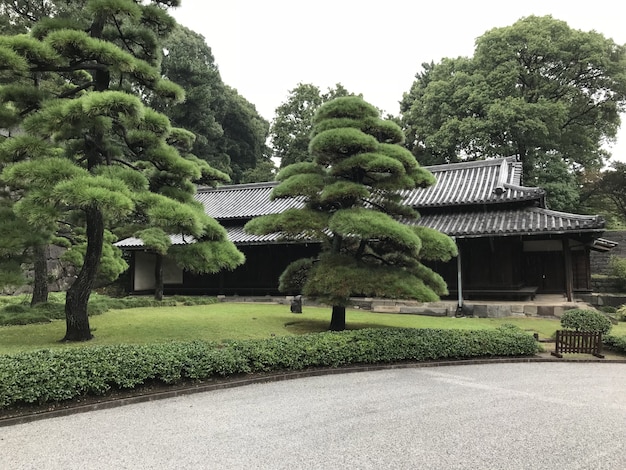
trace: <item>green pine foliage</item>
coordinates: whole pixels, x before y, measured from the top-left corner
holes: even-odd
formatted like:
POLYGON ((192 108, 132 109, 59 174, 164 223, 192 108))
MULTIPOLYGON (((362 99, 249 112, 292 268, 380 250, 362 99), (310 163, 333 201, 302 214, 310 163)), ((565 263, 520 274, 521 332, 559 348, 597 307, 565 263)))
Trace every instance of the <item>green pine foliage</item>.
POLYGON ((167 116, 150 108, 146 103, 157 98, 164 108, 184 100, 184 90, 163 76, 160 69, 164 40, 176 25, 164 7, 177 5, 179 1, 85 0, 80 9, 72 2, 59 1, 50 16, 23 29, 31 29, 28 34, 0 36, 0 127, 8 129, 8 137, 0 138, 0 179, 10 189, 9 196, 15 215, 41 230, 44 245, 59 237, 72 243, 66 257, 81 268, 66 297, 67 332, 65 340, 85 340, 91 337, 87 316, 87 301, 96 279, 114 279, 126 266, 118 249, 113 246, 117 235, 145 237, 147 247, 175 258, 179 264, 196 272, 215 272, 223 268, 232 269, 243 262, 243 257, 228 240, 224 229, 206 215, 194 200, 195 183, 210 184, 229 180, 227 176, 191 153, 195 138, 194 133, 174 127, 167 116), (166 240, 172 234, 180 234, 191 244, 172 251, 166 240))
MULTIPOLYGON (((447 292, 443 279, 421 263, 421 259, 446 261, 456 255, 456 246, 450 238, 440 233, 414 227, 419 217, 413 209, 402 205, 401 191, 427 186, 435 181, 432 174, 420 167, 410 152, 402 147, 403 133, 394 122, 381 119, 378 110, 359 97, 349 96, 329 101, 320 106, 313 119, 312 138, 308 146, 313 162, 295 163, 282 169, 277 178, 281 183, 273 189, 272 198, 299 197, 304 203, 304 207, 254 219, 245 226, 246 231, 259 234, 277 233, 286 238, 311 237, 322 242, 322 253, 317 260, 298 260, 287 268, 280 279, 280 288, 291 293, 297 292, 322 300, 335 307, 344 307, 353 295, 415 299, 425 301, 434 301, 447 292)), ((345 327, 345 321, 339 324, 338 329, 345 327)))

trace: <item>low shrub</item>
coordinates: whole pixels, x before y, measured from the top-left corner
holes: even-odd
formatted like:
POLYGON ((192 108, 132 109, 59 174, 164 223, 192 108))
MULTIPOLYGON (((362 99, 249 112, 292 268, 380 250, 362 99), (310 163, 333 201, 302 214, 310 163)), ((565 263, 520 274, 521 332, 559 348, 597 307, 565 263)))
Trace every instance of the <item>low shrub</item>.
POLYGON ((219 376, 283 370, 299 370, 312 367, 335 367, 353 364, 364 364, 503 356, 528 356, 538 352, 538 344, 533 337, 514 327, 507 327, 495 330, 369 329, 340 332, 329 332, 296 336, 276 337, 264 340, 233 341, 222 344, 201 341, 143 345, 125 345, 88 347, 57 350, 45 350, 0 357, 0 409, 18 404, 54 402, 73 399, 85 395, 101 395, 112 389, 129 389, 151 381, 169 384, 187 380, 201 380, 219 376))
POLYGON ((619 321, 626 321, 626 305, 621 305, 616 311, 616 316, 619 321))
POLYGON ((597 308, 600 311, 607 314, 614 314, 617 312, 617 308, 612 306, 601 306, 597 308))
MULTIPOLYGON (((44 323, 52 320, 65 318, 64 307, 64 294, 55 293, 50 295, 49 301, 31 308, 29 304, 30 300, 26 296, 2 297, 0 304, 0 325, 22 325, 36 323, 44 323)), ((202 296, 195 297, 175 296, 158 301, 150 297, 136 296, 117 298, 101 295, 94 292, 91 296, 88 307, 88 314, 92 316, 101 314, 114 309, 123 309, 143 307, 157 307, 183 305, 200 305, 217 303, 217 298, 202 296)))
POLYGON ((603 338, 603 343, 607 346, 619 352, 626 353, 626 337, 622 336, 616 336, 608 335, 603 338))
POLYGON ((611 329, 612 325, 610 321, 606 316, 599 312, 594 310, 576 309, 565 311, 561 318, 561 327, 568 329, 573 329, 578 331, 593 332, 600 332, 603 334, 607 334, 611 329))

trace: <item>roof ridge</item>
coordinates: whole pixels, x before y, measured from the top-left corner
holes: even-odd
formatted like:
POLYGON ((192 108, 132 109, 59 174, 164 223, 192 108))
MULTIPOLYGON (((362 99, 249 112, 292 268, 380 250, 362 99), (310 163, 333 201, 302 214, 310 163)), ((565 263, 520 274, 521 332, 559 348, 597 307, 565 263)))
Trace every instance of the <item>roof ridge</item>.
POLYGON ((553 209, 538 207, 528 207, 529 211, 546 213, 551 215, 566 216, 569 218, 580 219, 585 219, 604 220, 604 216, 596 214, 592 215, 588 214, 577 214, 568 212, 553 210, 553 209))
POLYGON ((424 166, 422 167, 432 172, 435 171, 437 172, 462 168, 470 168, 502 165, 503 162, 515 162, 517 157, 497 157, 495 158, 490 158, 482 160, 466 161, 451 163, 434 165, 424 166))
POLYGON ((280 182, 276 181, 270 181, 266 182, 242 183, 224 185, 215 187, 205 186, 197 186, 197 192, 206 192, 227 191, 240 190, 240 189, 272 187, 276 186, 280 182))

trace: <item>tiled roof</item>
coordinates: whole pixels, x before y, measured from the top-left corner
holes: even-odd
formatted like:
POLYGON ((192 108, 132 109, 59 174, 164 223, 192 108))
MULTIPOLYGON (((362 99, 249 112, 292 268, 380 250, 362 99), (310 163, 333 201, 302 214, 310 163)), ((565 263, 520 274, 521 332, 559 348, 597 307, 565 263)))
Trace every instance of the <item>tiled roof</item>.
POLYGON ((521 186, 521 163, 512 158, 496 159, 425 167, 435 176, 437 183, 427 188, 403 191, 405 204, 410 205, 416 208, 488 204, 541 199, 545 195, 545 191, 539 188, 528 188, 521 186))
MULTIPOLYGON (((427 167, 437 179, 437 183, 431 187, 403 192, 405 203, 425 210, 419 224, 459 238, 499 235, 579 232, 604 230, 604 221, 601 217, 572 214, 552 211, 535 205, 542 205, 545 192, 538 188, 528 188, 520 186, 521 164, 510 157, 483 161, 461 163, 427 167), (513 209, 510 204, 498 208, 498 204, 519 201, 529 201, 513 209), (448 207, 445 211, 436 212, 437 207, 448 207)), ((207 214, 224 223, 230 240, 238 244, 272 243, 281 240, 280 234, 257 236, 245 233, 242 225, 253 217, 281 212, 289 208, 304 207, 303 198, 291 198, 270 200, 270 193, 278 183, 268 182, 199 189, 195 199, 203 203, 207 214)), ((130 238, 117 243, 121 247, 143 247, 141 240, 130 238)), ((172 244, 191 242, 179 236, 172 236, 172 244)))
MULTIPOLYGON (((451 236, 459 238, 471 238, 476 237, 545 234, 561 234, 571 232, 575 233, 604 230, 604 219, 599 216, 588 216, 564 213, 536 207, 526 207, 521 209, 511 210, 496 210, 433 214, 425 215, 418 221, 417 225, 429 227, 451 236)), ((243 225, 226 227, 229 239, 236 244, 246 245, 272 243, 282 241, 280 234, 271 234, 262 236, 252 235, 244 232, 243 225)), ((118 248, 135 248, 144 246, 140 239, 130 238, 117 243, 118 248)), ((172 236, 172 244, 178 244, 192 242, 192 238, 185 241, 179 236, 172 236)))
MULTIPOLYGON (((119 241, 115 243, 115 246, 122 248, 139 248, 144 246, 143 241, 139 238, 134 237, 130 237, 119 241)), ((196 240, 192 237, 184 237, 178 234, 176 235, 170 235, 170 240, 172 245, 180 245, 188 243, 192 243, 196 240)))
MULTIPOLYGON (((226 226, 227 235, 229 240, 237 244, 263 244, 281 241, 283 237, 278 233, 274 233, 266 235, 254 235, 247 233, 243 230, 243 225, 226 226)), ((143 242, 140 238, 130 237, 114 243, 118 248, 140 248, 144 246, 143 242)), ((188 237, 184 238, 179 235, 170 235, 171 245, 180 245, 194 242, 194 237, 188 237)), ((306 241, 305 236, 297 239, 291 239, 284 242, 289 243, 306 241)))
MULTIPOLYGON (((510 157, 490 160, 441 165, 427 167, 438 181, 432 187, 403 191, 404 201, 416 208, 457 206, 483 204, 490 204, 541 199, 545 193, 541 188, 528 188, 520 186, 521 164, 510 157)), ((219 220, 247 219, 262 215, 281 212, 288 208, 303 206, 303 198, 290 198, 270 200, 269 196, 277 182, 268 182, 199 189, 195 198, 204 204, 206 213, 219 220)))
POLYGON ((258 183, 223 186, 216 188, 200 188, 194 198, 202 202, 208 215, 218 220, 239 219, 247 219, 258 216, 281 212, 289 208, 298 208, 304 205, 302 198, 291 198, 270 200, 270 194, 272 190, 278 183, 274 182, 258 183))
POLYGON ((537 207, 525 207, 520 209, 479 211, 451 213, 432 214, 424 215, 417 223, 437 230, 451 236, 462 238, 491 236, 522 235, 529 235, 542 233, 559 234, 574 232, 598 231, 603 229, 605 223, 603 217, 565 213, 537 207))

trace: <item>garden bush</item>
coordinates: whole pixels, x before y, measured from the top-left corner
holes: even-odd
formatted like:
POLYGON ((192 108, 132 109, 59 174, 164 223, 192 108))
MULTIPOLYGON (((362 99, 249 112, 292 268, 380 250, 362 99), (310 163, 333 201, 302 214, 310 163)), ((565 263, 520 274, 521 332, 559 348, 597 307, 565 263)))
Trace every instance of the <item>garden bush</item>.
POLYGON ((505 356, 529 356, 538 352, 538 344, 533 337, 512 326, 494 330, 370 329, 279 337, 262 340, 231 341, 222 344, 200 341, 142 345, 94 346, 57 350, 44 350, 14 355, 0 356, 0 409, 19 404, 56 402, 88 395, 100 395, 116 389, 130 389, 152 381, 168 384, 189 380, 202 380, 223 376, 273 371, 298 370, 314 367, 335 367, 353 364, 363 364, 505 356))
POLYGON ((614 314, 617 312, 617 308, 612 306, 601 306, 597 308, 600 311, 607 314, 614 314))
POLYGON ((626 337, 622 336, 616 336, 608 335, 603 338, 603 343, 607 346, 617 351, 622 353, 626 353, 626 337))
POLYGON ((606 335, 611 329, 612 325, 610 321, 606 316, 599 312, 594 310, 576 309, 565 311, 561 318, 561 327, 568 329, 573 329, 578 331, 593 332, 599 332, 606 335))
MULTIPOLYGON (((64 294, 56 293, 50 295, 49 301, 30 308, 28 296, 2 297, 0 303, 0 325, 19 325, 48 322, 52 320, 65 318, 64 305, 64 294)), ((88 312, 90 316, 101 314, 114 309, 123 309, 143 307, 157 307, 183 305, 203 305, 216 303, 218 299, 214 297, 198 296, 194 297, 188 296, 175 296, 158 301, 150 297, 140 296, 132 296, 121 298, 117 298, 101 295, 93 292, 88 305, 88 312)))
POLYGON ((619 321, 626 321, 626 305, 621 305, 616 311, 616 316, 619 321))

